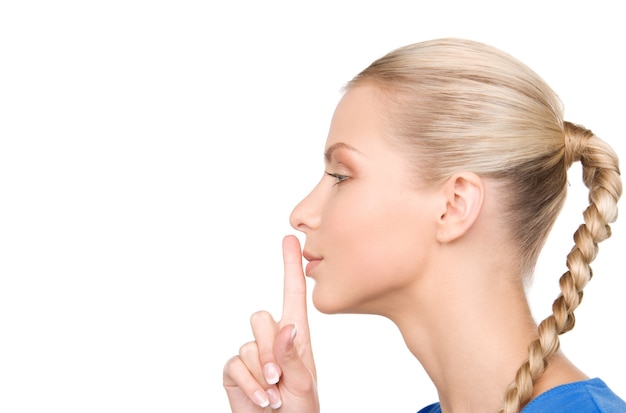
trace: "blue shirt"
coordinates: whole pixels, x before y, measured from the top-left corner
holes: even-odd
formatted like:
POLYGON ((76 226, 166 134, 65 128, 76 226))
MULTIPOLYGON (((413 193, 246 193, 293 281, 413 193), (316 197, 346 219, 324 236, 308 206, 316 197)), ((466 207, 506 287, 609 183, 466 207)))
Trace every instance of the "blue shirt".
MULTIPOLYGON (((521 413, 543 413, 547 412, 556 413, 569 413, 573 412, 582 413, 626 413, 626 402, 612 392, 606 384, 598 378, 588 380, 570 383, 555 387, 541 394, 527 404, 521 413)), ((441 408, 439 403, 434 403, 417 412, 420 413, 441 413, 441 408)))

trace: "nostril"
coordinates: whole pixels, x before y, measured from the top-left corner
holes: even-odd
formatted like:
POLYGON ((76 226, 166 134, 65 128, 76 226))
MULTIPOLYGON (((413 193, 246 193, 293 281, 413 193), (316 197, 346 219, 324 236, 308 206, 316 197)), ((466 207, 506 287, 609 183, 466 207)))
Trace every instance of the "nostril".
POLYGON ((306 231, 310 229, 308 226, 302 223, 297 225, 296 229, 304 233, 306 233, 306 231))

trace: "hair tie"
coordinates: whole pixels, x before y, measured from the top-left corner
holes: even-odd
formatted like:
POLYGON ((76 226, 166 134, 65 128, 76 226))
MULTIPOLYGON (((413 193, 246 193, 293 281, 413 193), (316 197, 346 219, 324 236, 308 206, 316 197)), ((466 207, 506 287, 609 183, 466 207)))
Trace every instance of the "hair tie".
POLYGON ((588 140, 594 136, 593 132, 580 125, 565 121, 564 124, 564 146, 566 163, 569 168, 573 163, 581 160, 588 140))

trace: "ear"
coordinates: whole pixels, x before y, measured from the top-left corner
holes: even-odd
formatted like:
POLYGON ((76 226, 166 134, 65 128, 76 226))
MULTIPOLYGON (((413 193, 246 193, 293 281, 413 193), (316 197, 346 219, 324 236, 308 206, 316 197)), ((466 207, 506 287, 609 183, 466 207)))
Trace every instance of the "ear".
POLYGON ((441 188, 443 197, 442 208, 438 223, 437 234, 438 241, 444 243, 451 242, 463 236, 472 226, 476 221, 479 216, 483 206, 485 191, 482 179, 474 173, 470 172, 461 172, 452 176, 441 188))

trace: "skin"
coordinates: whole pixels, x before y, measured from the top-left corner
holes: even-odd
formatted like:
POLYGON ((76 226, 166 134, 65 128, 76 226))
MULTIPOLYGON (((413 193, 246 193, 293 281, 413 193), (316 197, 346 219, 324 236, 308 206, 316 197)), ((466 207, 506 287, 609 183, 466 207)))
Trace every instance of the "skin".
MULTIPOLYGON (((305 234, 304 257, 308 260, 307 275, 315 280, 313 300, 316 309, 326 313, 366 313, 386 316, 398 326, 409 349, 423 366, 437 387, 443 412, 496 411, 501 405, 504 391, 527 356, 528 343, 536 337, 536 328, 525 296, 517 257, 499 210, 499 197, 505 195, 497 184, 468 171, 459 171, 440 187, 425 189, 410 172, 408 161, 400 150, 388 143, 384 121, 385 106, 374 86, 356 86, 347 91, 337 106, 326 143, 326 171, 317 186, 294 210, 290 219, 292 226, 305 234)), ((224 384, 234 413, 272 411, 271 407, 258 407, 270 403, 288 413, 319 412, 315 373, 306 314, 306 292, 299 245, 295 237, 287 236, 283 244, 285 263, 285 293, 283 315, 278 323, 266 312, 255 313, 251 320, 255 341, 242 346, 239 354, 228 361, 224 370, 224 384), (294 342, 290 340, 294 322, 298 329, 294 342)), ((535 385, 534 396, 561 384, 588 378, 559 353, 551 361, 544 374, 535 385)))

